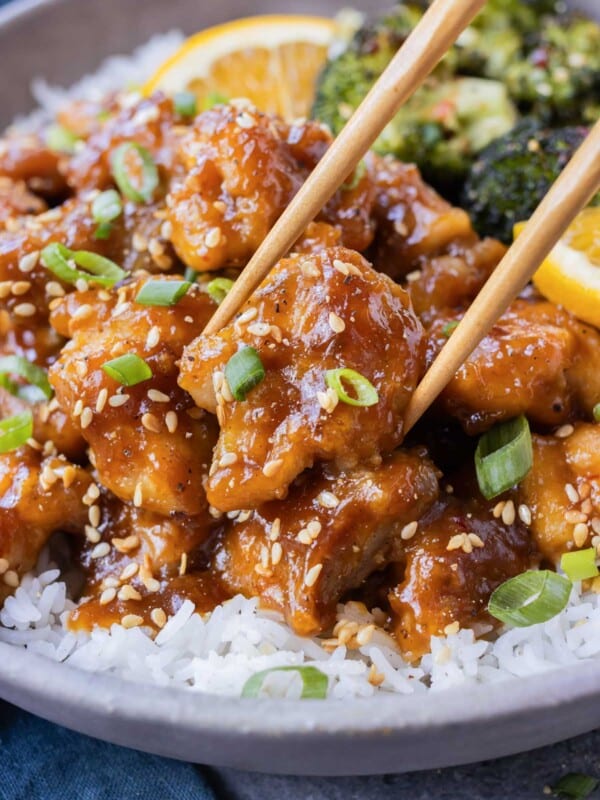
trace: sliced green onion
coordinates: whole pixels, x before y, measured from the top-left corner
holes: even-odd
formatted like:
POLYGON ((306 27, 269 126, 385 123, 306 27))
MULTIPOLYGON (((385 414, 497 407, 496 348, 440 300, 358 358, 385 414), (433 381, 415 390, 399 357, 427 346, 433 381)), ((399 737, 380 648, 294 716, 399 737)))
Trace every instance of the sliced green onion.
POLYGON ((480 437, 475 454, 475 465, 479 488, 486 499, 490 499, 500 494, 521 481, 529 472, 533 463, 533 452, 531 435, 527 419, 523 415, 495 426, 480 437))
POLYGON ((159 183, 158 169, 150 153, 147 149, 135 142, 126 142, 117 147, 111 157, 112 174, 122 194, 136 203, 151 202, 153 194, 159 183), (132 158, 138 159, 141 166, 141 185, 137 186, 133 183, 129 163, 132 158))
POLYGON ((0 421, 0 453, 6 453, 16 449, 27 442, 33 435, 33 417, 31 411, 26 411, 0 421))
POLYGON ((459 323, 458 321, 450 321, 445 324, 442 328, 442 335, 449 338, 454 330, 458 327, 459 323))
POLYGON ((150 280, 145 283, 136 296, 135 301, 140 304, 150 306, 174 306, 187 292, 192 284, 188 281, 150 280))
POLYGON ((300 676, 302 680, 302 687, 301 699, 325 699, 327 695, 328 685, 328 679, 326 675, 315 667, 311 666, 290 666, 288 667, 277 667, 264 670, 255 674, 248 679, 243 687, 241 696, 244 698, 256 698, 258 697, 264 681, 267 676, 275 672, 297 672, 300 676))
POLYGON ((14 381, 5 373, 0 375, 0 388, 4 389, 13 395, 17 395, 19 391, 19 385, 14 381))
POLYGON ((488 611, 495 618, 507 624, 517 627, 525 627, 550 620, 565 608, 569 599, 572 585, 569 579, 548 570, 536 571, 531 570, 509 579, 494 590, 489 600, 488 611))
POLYGON ((184 279, 192 283, 196 281, 198 274, 198 272, 190 267, 186 267, 184 274, 184 279))
POLYGON ((253 347, 243 347, 230 358, 225 367, 225 376, 232 394, 235 399, 239 401, 245 400, 248 393, 255 387, 262 382, 265 376, 265 371, 259 355, 253 347))
POLYGON ((125 386, 133 386, 149 379, 153 376, 150 366, 141 358, 135 354, 129 353, 104 363, 102 366, 103 371, 109 376, 125 386))
POLYGON ((206 288, 209 295, 217 304, 221 304, 234 285, 234 281, 223 277, 217 277, 209 282, 206 288))
POLYGON ((561 568, 572 582, 597 577, 600 573, 596 564, 596 549, 592 547, 581 550, 563 554, 561 558, 561 568))
POLYGON ((96 239, 103 239, 108 238, 112 228, 111 223, 121 215, 123 207, 120 195, 113 189, 102 192, 94 200, 91 208, 93 220, 99 224, 94 234, 96 239))
POLYGON ((48 147, 51 151, 69 154, 75 153, 75 147, 79 139, 74 133, 63 126, 57 124, 49 127, 46 133, 45 139, 48 147))
POLYGON ((360 160, 352 174, 342 186, 342 191, 352 191, 357 188, 357 187, 367 171, 366 163, 363 158, 360 160))
POLYGON ((48 400, 52 397, 53 391, 48 380, 46 371, 40 367, 32 363, 22 356, 11 355, 11 356, 0 357, 0 375, 17 375, 23 378, 31 385, 36 387, 41 390, 48 400))
POLYGON ((175 112, 181 116, 188 117, 194 117, 197 113, 197 100, 194 93, 187 91, 182 91, 175 94, 173 98, 175 112))
POLYGON ((600 402, 593 407, 593 417, 595 422, 600 422, 600 402))
POLYGON ((203 101, 202 106, 203 112, 211 109, 217 105, 224 105, 229 103, 229 97, 219 92, 215 91, 208 92, 203 101))
POLYGON ((569 773, 561 778, 555 785, 551 787, 554 794, 560 797, 569 798, 572 800, 586 800, 597 787, 600 782, 596 778, 579 773, 569 773))
POLYGON ((328 387, 335 391, 340 401, 351 406, 364 407, 372 406, 378 403, 379 399, 378 392, 368 379, 354 370, 347 368, 339 368, 325 371, 325 381, 328 387), (355 396, 351 396, 344 387, 344 383, 350 384, 355 396))
POLYGON ((117 282, 126 276, 126 272, 110 260, 90 251, 72 251, 60 243, 55 242, 48 245, 42 250, 41 259, 43 265, 63 281, 67 283, 76 284, 78 280, 91 281, 107 287, 113 286, 117 282), (87 273, 76 269, 71 262, 86 269, 87 273))

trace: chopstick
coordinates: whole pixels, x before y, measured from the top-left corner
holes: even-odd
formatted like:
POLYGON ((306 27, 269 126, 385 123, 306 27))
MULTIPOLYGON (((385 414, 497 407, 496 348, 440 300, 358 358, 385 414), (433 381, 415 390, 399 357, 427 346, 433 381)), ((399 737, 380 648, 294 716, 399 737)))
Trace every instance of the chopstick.
POLYGON ((278 260, 290 250, 309 224, 353 171, 381 132, 402 105, 418 88, 482 7, 486 0, 435 0, 394 57, 388 66, 257 250, 204 330, 205 334, 215 333, 229 321, 278 260))
POLYGON ((405 432, 409 431, 447 384, 529 280, 578 213, 600 188, 600 120, 594 127, 535 211, 522 232, 507 252, 471 305, 413 394, 405 415, 405 432))

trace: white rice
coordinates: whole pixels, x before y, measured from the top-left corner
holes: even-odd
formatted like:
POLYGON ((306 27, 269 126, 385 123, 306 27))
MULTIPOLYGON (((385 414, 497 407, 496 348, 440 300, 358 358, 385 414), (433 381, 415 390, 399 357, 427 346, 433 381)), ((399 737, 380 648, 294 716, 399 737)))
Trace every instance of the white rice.
MULTIPOLYGON (((144 628, 127 629, 117 624, 88 633, 71 633, 64 625, 75 604, 68 597, 67 585, 43 555, 37 570, 24 577, 15 594, 6 600, 0 614, 0 641, 85 670, 108 673, 138 682, 200 690, 220 695, 239 696, 247 679, 256 672, 275 667, 313 664, 329 677, 329 696, 336 698, 370 696, 378 692, 409 694, 479 683, 489 683, 539 673, 587 659, 600 657, 600 597, 593 593, 581 594, 581 585, 575 584, 567 609, 548 623, 503 632, 494 642, 477 639, 473 631, 464 629, 452 636, 431 638, 431 651, 417 667, 407 664, 395 649, 390 638, 377 630, 370 644, 352 652, 341 646, 329 653, 317 640, 298 637, 276 615, 259 610, 257 601, 237 596, 204 617, 194 613, 193 603, 186 601, 155 638, 144 628), (375 688, 368 679, 372 666, 385 680, 375 688)), ((85 77, 67 90, 48 85, 42 78, 33 82, 32 92, 40 108, 24 119, 15 122, 20 127, 31 127, 50 118, 62 104, 75 98, 93 100, 105 92, 140 83, 181 43, 183 34, 174 31, 152 39, 128 57, 111 56, 94 75, 85 77)), ((279 672, 265 681, 263 691, 274 696, 297 697, 302 687, 296 672, 279 672)), ((349 606, 339 608, 340 619, 356 615, 356 609, 349 606)), ((368 615, 357 621, 368 623, 374 620, 368 615)))

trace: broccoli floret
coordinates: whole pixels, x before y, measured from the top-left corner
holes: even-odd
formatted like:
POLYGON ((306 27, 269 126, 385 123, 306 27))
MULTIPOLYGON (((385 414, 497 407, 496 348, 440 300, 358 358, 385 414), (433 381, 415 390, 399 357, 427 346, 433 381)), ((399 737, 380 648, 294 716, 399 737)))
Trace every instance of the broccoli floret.
POLYGON ((543 128, 535 121, 525 120, 509 133, 493 142, 481 152, 471 168, 463 189, 461 204, 470 214, 475 228, 480 234, 494 236, 507 243, 512 241, 514 224, 529 217, 587 134, 588 128, 575 126, 553 129, 543 128))

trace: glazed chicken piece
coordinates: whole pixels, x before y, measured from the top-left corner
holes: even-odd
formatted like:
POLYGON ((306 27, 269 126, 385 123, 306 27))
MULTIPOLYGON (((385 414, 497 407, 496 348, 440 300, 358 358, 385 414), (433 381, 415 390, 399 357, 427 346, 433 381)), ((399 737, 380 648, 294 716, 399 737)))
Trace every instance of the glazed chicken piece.
POLYGON ((0 455, 0 587, 0 602, 17 586, 21 575, 33 568, 43 547, 53 533, 59 530, 74 533, 82 532, 87 521, 88 508, 82 501, 92 480, 87 471, 71 464, 64 457, 46 456, 29 446, 25 446, 11 452, 0 455))
POLYGON ((347 591, 360 586, 371 573, 382 568, 402 550, 404 529, 423 514, 435 499, 438 491, 437 474, 432 464, 420 453, 398 451, 376 468, 361 467, 348 472, 336 472, 325 466, 301 476, 291 488, 287 499, 269 502, 252 512, 241 512, 228 528, 215 561, 215 568, 229 591, 260 597, 262 606, 280 611, 298 635, 311 635, 323 632, 334 622, 337 603, 347 591))
POLYGON ((207 507, 203 485, 216 436, 216 425, 212 418, 193 406, 191 399, 177 384, 177 362, 185 345, 198 335, 214 311, 215 303, 195 284, 175 306, 149 306, 136 303, 135 298, 150 276, 139 275, 133 280, 115 290, 89 290, 70 294, 60 301, 52 314, 51 322, 62 335, 71 337, 49 375, 61 408, 67 411, 91 449, 90 457, 102 483, 119 497, 140 507, 166 515, 176 512, 198 514, 207 507), (152 372, 152 377, 133 386, 124 386, 104 372, 102 364, 127 354, 133 354, 144 360, 152 372))
POLYGON ((64 196, 68 190, 60 165, 62 156, 49 148, 40 134, 34 134, 12 133, 0 139, 0 175, 15 181, 24 181, 30 191, 45 198, 55 200, 64 196))
MULTIPOLYGON (((524 413, 535 424, 549 426, 560 424, 580 411, 590 415, 600 395, 600 334, 596 331, 550 303, 536 299, 519 299, 513 303, 459 370, 440 396, 437 409, 458 419, 467 433, 475 434, 485 430, 495 423, 524 413)), ((427 356, 429 364, 448 340, 448 324, 459 320, 460 314, 438 318, 431 328, 427 356)))
POLYGON ((377 463, 382 453, 390 453, 402 440, 404 411, 422 369, 422 329, 410 306, 406 292, 385 276, 375 272, 360 255, 344 248, 333 248, 311 255, 283 259, 246 303, 235 320, 217 334, 199 338, 184 350, 179 381, 201 408, 217 412, 221 427, 206 492, 212 505, 223 511, 255 507, 270 499, 284 497, 291 480, 318 461, 332 461, 345 470, 370 460, 377 463), (240 348, 255 347, 265 369, 265 379, 241 401, 234 401, 223 373, 227 362, 240 348), (378 392, 378 403, 369 407, 358 407, 339 402, 336 392, 326 386, 325 371, 341 367, 353 369, 369 380, 378 392))
POLYGON ((467 500, 448 495, 440 499, 419 522, 416 534, 406 543, 404 557, 397 569, 400 579, 399 584, 389 595, 395 636, 404 656, 413 662, 430 650, 430 637, 443 635, 447 626, 471 627, 476 622, 491 623, 495 622, 486 612, 488 600, 494 589, 508 579, 529 569, 537 563, 538 557, 528 531, 518 517, 507 525, 500 516, 494 517, 493 510, 499 499, 488 501, 477 498, 475 489, 467 500))
MULTIPOLYGON (((245 265, 331 143, 332 136, 319 123, 287 124, 277 117, 264 114, 245 103, 217 107, 198 116, 190 132, 181 139, 177 155, 181 176, 173 181, 167 201, 170 211, 169 218, 173 227, 173 242, 180 257, 186 264, 200 271, 216 270, 226 266, 245 265)), ((366 173, 339 190, 321 213, 319 218, 340 228, 343 245, 363 251, 372 241, 374 224, 369 217, 375 193, 372 181, 366 173)))
POLYGON ((14 224, 16 217, 39 214, 48 209, 47 205, 42 199, 31 192, 24 181, 16 181, 0 175, 0 231, 14 224))
POLYGON ((552 565, 558 565, 561 555, 569 550, 600 545, 600 426, 579 422, 570 434, 571 427, 560 429, 552 436, 533 435, 533 468, 521 483, 519 489, 520 501, 528 507, 532 517, 531 530, 540 552, 552 565))
POLYGON ((210 611, 226 597, 216 578, 209 583, 190 573, 196 567, 200 550, 217 523, 206 513, 191 517, 177 513, 168 518, 120 501, 104 492, 97 501, 101 512, 96 529, 87 529, 87 539, 78 559, 87 575, 82 593, 87 599, 72 614, 69 626, 75 629, 91 629, 96 623, 106 628, 129 614, 141 617, 146 624, 155 625, 166 620, 161 613, 174 614, 183 600, 188 597, 194 601, 198 611, 210 611), (109 545, 108 553, 102 554, 103 542, 109 545))

